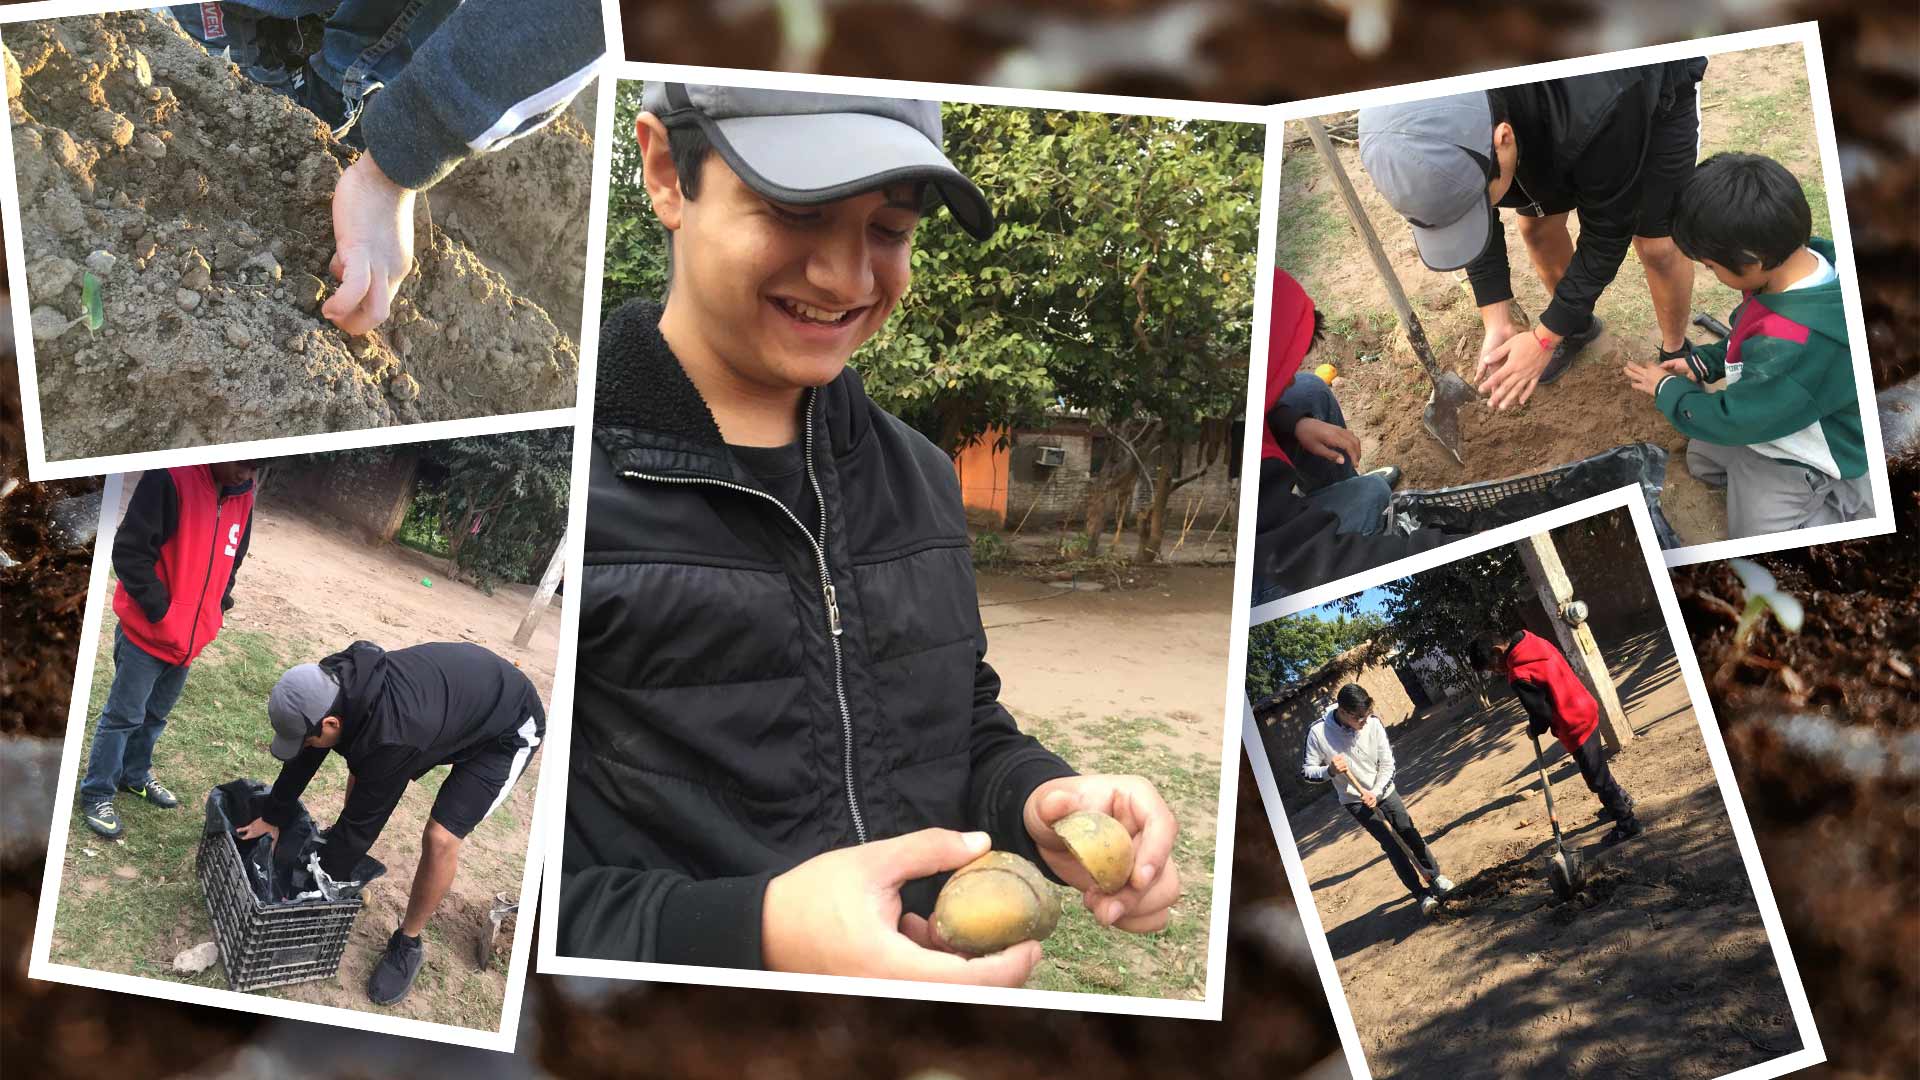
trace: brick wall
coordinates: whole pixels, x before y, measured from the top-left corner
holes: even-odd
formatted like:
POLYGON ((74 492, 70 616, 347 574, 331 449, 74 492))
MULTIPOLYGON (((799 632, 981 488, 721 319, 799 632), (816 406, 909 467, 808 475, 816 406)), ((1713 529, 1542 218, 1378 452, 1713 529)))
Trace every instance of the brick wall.
POLYGON ((366 461, 358 455, 342 455, 324 463, 295 465, 287 463, 275 465, 262 494, 278 503, 303 511, 317 511, 340 520, 357 530, 370 544, 390 541, 401 526, 413 493, 418 457, 404 452, 397 452, 383 461, 366 461))

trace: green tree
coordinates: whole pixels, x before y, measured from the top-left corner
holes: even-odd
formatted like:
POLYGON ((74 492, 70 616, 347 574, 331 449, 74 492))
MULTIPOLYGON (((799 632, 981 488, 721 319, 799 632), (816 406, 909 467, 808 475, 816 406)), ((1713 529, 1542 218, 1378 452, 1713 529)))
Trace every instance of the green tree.
POLYGON ((1385 584, 1384 609, 1391 636, 1401 646, 1404 659, 1410 664, 1428 656, 1439 656, 1450 663, 1436 671, 1436 677, 1458 689, 1473 689, 1477 682, 1466 655, 1467 644, 1480 632, 1517 625, 1521 606, 1532 601, 1525 570, 1513 546, 1506 545, 1385 584))
POLYGON ((633 130, 639 113, 642 82, 632 79, 616 84, 609 192, 606 248, 603 266, 602 314, 609 313, 630 299, 663 297, 668 282, 666 233, 655 216, 641 180, 641 154, 633 130))
POLYGON ((1246 675, 1247 696, 1255 703, 1303 679, 1339 655, 1365 642, 1385 639, 1387 627, 1383 617, 1368 612, 1352 618, 1342 614, 1330 620, 1308 613, 1274 620, 1253 627, 1249 633, 1246 675))

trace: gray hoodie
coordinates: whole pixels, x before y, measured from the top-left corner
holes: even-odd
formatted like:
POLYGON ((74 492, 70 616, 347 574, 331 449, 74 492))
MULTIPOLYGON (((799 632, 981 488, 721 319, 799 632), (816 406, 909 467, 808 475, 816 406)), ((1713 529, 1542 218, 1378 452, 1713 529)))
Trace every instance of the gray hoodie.
POLYGON ((1341 723, 1334 710, 1330 710, 1308 729, 1302 775, 1309 783, 1335 782, 1335 789, 1342 804, 1362 802, 1346 779, 1339 779, 1330 766, 1335 754, 1344 754, 1348 761, 1351 779, 1379 798, 1392 790, 1395 767, 1391 748, 1383 725, 1377 716, 1370 715, 1358 733, 1341 723))
POLYGON ((414 55, 404 71, 382 90, 370 97, 360 122, 367 144, 381 170, 397 184, 415 190, 430 188, 470 155, 493 150, 550 122, 596 76, 607 45, 600 0, 464 0, 414 55))

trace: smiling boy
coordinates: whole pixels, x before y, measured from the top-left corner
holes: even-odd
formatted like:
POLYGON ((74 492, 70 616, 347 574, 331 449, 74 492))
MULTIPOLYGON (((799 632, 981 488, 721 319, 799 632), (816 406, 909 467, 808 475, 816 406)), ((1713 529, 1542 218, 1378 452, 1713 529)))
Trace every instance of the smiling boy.
POLYGON ((671 284, 664 304, 631 302, 607 318, 600 351, 559 926, 560 952, 605 958, 1005 985, 1023 984, 1041 955, 1033 941, 972 960, 947 951, 926 921, 941 879, 991 847, 1017 852, 1077 889, 1099 922, 1138 933, 1163 928, 1180 886, 1171 858, 1176 822, 1152 784, 1135 776, 1082 776, 1020 729, 998 701, 999 679, 986 660, 965 520, 951 458, 868 398, 848 358, 883 325, 909 286, 914 234, 925 212, 942 204, 974 238, 991 236, 994 217, 983 194, 945 158, 935 102, 648 83, 636 127, 652 209, 670 236, 671 284), (1083 807, 1115 815, 1135 837, 1133 874, 1120 894, 1098 894, 1049 824, 1083 807))

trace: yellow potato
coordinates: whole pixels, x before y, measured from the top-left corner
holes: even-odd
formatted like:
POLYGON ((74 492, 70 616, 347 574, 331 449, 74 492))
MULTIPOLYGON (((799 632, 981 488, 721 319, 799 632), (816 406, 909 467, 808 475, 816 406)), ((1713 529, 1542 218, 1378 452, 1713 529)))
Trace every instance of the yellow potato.
POLYGON ((1044 940, 1053 932, 1060 915, 1059 896, 1053 886, 1030 861, 1009 852, 991 851, 956 871, 939 893, 933 915, 933 925, 942 940, 958 950, 975 955, 994 953, 1025 940, 1044 940))
POLYGON ((1111 894, 1124 889, 1131 874, 1134 856, 1131 836, 1121 823, 1105 813, 1082 810, 1068 815, 1053 824, 1053 828, 1075 858, 1089 872, 1100 892, 1111 894))

